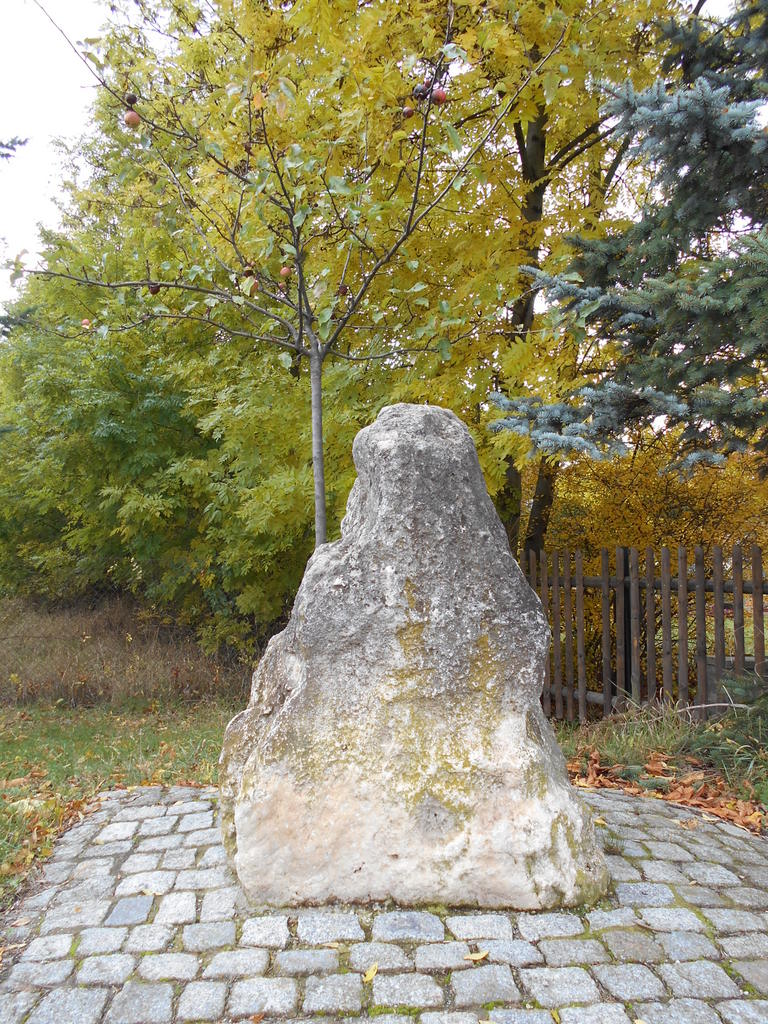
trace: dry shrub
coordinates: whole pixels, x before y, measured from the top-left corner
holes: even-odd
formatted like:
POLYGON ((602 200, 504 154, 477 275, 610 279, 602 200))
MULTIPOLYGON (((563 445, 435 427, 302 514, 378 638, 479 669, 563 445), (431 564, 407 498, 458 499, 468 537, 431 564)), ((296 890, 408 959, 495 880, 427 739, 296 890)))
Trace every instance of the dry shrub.
POLYGON ((244 698, 247 693, 251 668, 232 656, 210 657, 203 652, 190 632, 153 618, 128 597, 111 597, 69 605, 48 605, 13 599, 0 601, 0 703, 62 702, 74 706, 106 702, 120 704, 134 700, 196 700, 212 697, 244 698))

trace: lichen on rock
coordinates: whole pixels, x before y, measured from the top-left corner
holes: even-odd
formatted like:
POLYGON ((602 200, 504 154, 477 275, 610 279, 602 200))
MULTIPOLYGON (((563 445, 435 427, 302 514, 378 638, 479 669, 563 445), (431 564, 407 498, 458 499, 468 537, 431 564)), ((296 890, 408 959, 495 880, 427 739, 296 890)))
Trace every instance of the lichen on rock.
POLYGON ((287 628, 272 640, 254 674, 250 703, 227 728, 221 760, 222 817, 225 846, 245 889, 256 902, 267 905, 319 904, 335 900, 535 908, 577 904, 600 897, 608 877, 586 810, 568 783, 564 761, 539 702, 550 633, 539 602, 509 551, 506 535, 488 496, 469 431, 451 411, 427 406, 397 405, 383 409, 375 423, 358 433, 353 450, 358 477, 351 492, 339 541, 321 546, 310 559, 287 628))

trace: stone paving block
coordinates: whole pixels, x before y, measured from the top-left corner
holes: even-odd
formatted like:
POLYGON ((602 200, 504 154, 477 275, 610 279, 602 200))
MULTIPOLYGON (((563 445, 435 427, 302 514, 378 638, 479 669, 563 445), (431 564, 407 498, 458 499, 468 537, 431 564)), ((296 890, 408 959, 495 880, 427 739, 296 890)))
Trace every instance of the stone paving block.
POLYGON ((106 901, 92 901, 76 905, 56 908, 49 910, 43 919, 40 930, 40 935, 46 935, 56 931, 70 931, 75 927, 79 928, 100 925, 109 910, 110 903, 106 901))
POLYGON ((218 1021, 223 1013, 226 995, 226 985, 220 982, 200 981, 194 981, 185 986, 180 996, 177 1014, 177 1019, 184 1021, 188 1020, 201 1021, 218 1021))
POLYGON ((202 853, 198 866, 202 868, 227 864, 227 859, 226 852, 222 845, 208 846, 202 853))
POLYGON ((200 914, 200 921, 204 923, 223 920, 229 920, 234 918, 238 890, 234 885, 220 889, 207 891, 203 899, 200 914))
POLYGON ((713 907, 727 907, 728 901, 722 894, 711 888, 688 883, 689 884, 676 884, 675 889, 677 895, 688 903, 696 907, 704 908, 713 907))
POLYGON ((107 926, 141 924, 146 922, 154 902, 152 895, 141 895, 123 898, 115 905, 105 923, 107 926))
POLYGON ((420 1018, 421 1024, 477 1024, 478 1020, 478 1013, 463 1012, 429 1011, 420 1014, 420 1018))
POLYGON ((564 968, 529 968, 520 970, 520 979, 527 994, 543 1006, 554 1008, 575 1003, 585 1003, 592 1004, 600 1001, 600 995, 594 981, 584 969, 579 967, 566 967, 564 968))
POLYGON ((645 923, 656 931, 703 931, 705 926, 699 917, 691 911, 683 908, 645 908, 640 911, 640 916, 645 923))
POLYGON ((604 947, 596 940, 566 939, 547 939, 539 942, 539 949, 544 955, 547 965, 553 967, 584 964, 597 964, 609 962, 611 958, 604 947))
POLYGON ((218 978, 249 977, 266 973, 269 963, 269 955, 266 950, 253 948, 224 951, 216 954, 203 972, 203 978, 218 978))
MULTIPOLYGON (((39 997, 39 992, 0 992, 0 1020, 7 1024, 20 1024, 23 1019, 39 997)), ((38 1024, 52 1024, 59 1019, 48 1016, 47 1021, 44 1016, 38 1024)))
POLYGON ((170 943, 175 931, 171 926, 153 924, 149 925, 141 925, 131 928, 124 949, 129 952, 150 952, 164 950, 170 943))
POLYGON ((655 999, 666 995, 664 986, 656 975, 646 965, 630 964, 601 965, 594 968, 593 972, 598 981, 616 998, 626 1001, 632 1001, 644 999, 655 999))
POLYGON ((674 863, 667 861, 637 860, 637 866, 645 880, 653 882, 676 883, 681 883, 685 884, 689 881, 674 863))
MULTIPOLYGON (((46 995, 27 1020, 29 1024, 97 1024, 101 1019, 102 1011, 108 997, 108 992, 103 989, 75 989, 67 988, 46 995)), ((14 1024, 12 1018, 10 1024, 14 1024)))
POLYGON ((693 999, 674 999, 668 1002, 641 1003, 635 1004, 635 1013, 647 1024, 722 1024, 721 1020, 716 1012, 705 1002, 693 999))
POLYGON ((637 923, 638 918, 634 909, 629 907, 625 907, 612 910, 601 910, 593 911, 587 914, 587 918, 591 931, 598 931, 611 928, 616 928, 624 926, 631 926, 637 923))
POLYGON ((669 932, 658 934, 658 940, 666 952, 668 959, 675 961, 680 961, 706 959, 720 959, 717 949, 706 936, 695 932, 669 932))
POLYGON ((633 1024, 622 1006, 618 1004, 601 1003, 595 1006, 563 1008, 559 1013, 561 1024, 633 1024))
POLYGON ((185 833, 183 837, 183 845, 186 847, 196 847, 217 845, 221 843, 221 834, 218 826, 205 829, 201 829, 194 831, 185 833))
POLYGON ((135 958, 128 954, 115 953, 106 955, 96 955, 85 958, 82 962, 75 980, 78 985, 98 984, 103 985, 121 985, 133 972, 135 964, 135 958))
POLYGON ((442 1006, 444 1002, 443 991, 433 978, 427 975, 412 973, 414 974, 378 975, 373 979, 372 1004, 380 1006, 401 1007, 421 1007, 428 1008, 442 1006))
POLYGON ((175 871, 159 871, 140 872, 127 876, 119 884, 115 892, 116 897, 128 896, 140 893, 150 893, 156 895, 162 895, 168 893, 173 887, 178 877, 175 871))
POLYGON ((713 886, 728 885, 739 885, 741 881, 736 874, 719 864, 708 862, 694 862, 682 866, 683 873, 690 879, 700 884, 713 886))
POLYGON ((689 963, 667 964, 660 965, 657 970, 674 996, 697 998, 737 998, 740 994, 739 989, 720 966, 710 961, 694 961, 689 963))
POLYGON ((268 1016, 284 1016, 290 1014, 296 1010, 298 999, 298 992, 295 980, 287 978, 258 978, 234 982, 232 987, 226 1011, 235 1018, 262 1013, 268 1016))
POLYGON ((352 970, 364 973, 376 962, 379 972, 408 970, 413 967, 413 962, 410 956, 398 946, 389 943, 377 942, 353 944, 349 951, 349 963, 352 970))
POLYGON ((147 820, 140 825, 137 835, 142 836, 157 836, 169 834, 174 828, 178 820, 178 816, 174 815, 170 815, 165 817, 147 820))
POLYGON ((542 938, 557 937, 568 937, 580 934, 584 929, 583 923, 576 915, 567 913, 524 913, 519 915, 517 922, 518 929, 523 938, 535 942, 542 938))
POLYGON ((138 972, 142 978, 151 981, 174 980, 189 980, 196 976, 199 966, 198 958, 188 953, 173 952, 145 955, 140 962, 138 972))
POLYGON ((162 856, 161 868, 171 870, 180 870, 193 868, 195 864, 195 851, 190 849, 175 849, 167 850, 162 856))
POLYGON ((399 941, 403 940, 426 941, 439 941, 443 939, 445 932, 443 924, 437 916, 428 912, 404 910, 378 914, 374 919, 372 935, 374 940, 399 941))
POLYGON ((132 848, 132 843, 128 840, 124 840, 96 845, 86 846, 76 855, 82 859, 102 859, 106 857, 114 857, 129 853, 132 848))
POLYGON ((137 854, 139 853, 130 856, 120 865, 120 874, 131 874, 139 872, 149 872, 155 870, 158 866, 160 858, 160 853, 151 853, 137 854))
POLYGON ((93 841, 97 845, 102 845, 111 842, 130 839, 139 828, 138 822, 131 822, 122 821, 118 822, 114 822, 106 826, 101 830, 93 841))
POLYGON ((185 815, 189 814, 205 812, 211 810, 211 805, 209 801, 205 800, 191 800, 187 801, 183 801, 171 804, 168 810, 169 814, 185 815))
POLYGON ((758 933, 753 933, 723 937, 718 940, 720 947, 729 958, 768 957, 768 934, 762 932, 758 933))
POLYGON ((184 927, 182 933, 182 943, 185 949, 194 952, 201 952, 233 945, 235 941, 235 924, 232 920, 206 923, 192 924, 184 927))
POLYGON ((260 946, 279 949, 285 947, 289 941, 288 920, 286 916, 275 915, 248 919, 244 922, 240 944, 247 946, 260 946))
POLYGON ((129 821, 141 821, 163 817, 166 813, 166 807, 161 804, 151 804, 146 806, 136 806, 124 808, 120 810, 114 815, 112 820, 116 822, 129 821))
POLYGON ((466 959, 470 952, 469 946, 464 942, 443 942, 419 946, 415 951, 415 966, 417 971, 433 971, 444 973, 453 970, 470 968, 472 962, 466 959))
POLYGON ((642 876, 639 870, 630 862, 623 857, 615 855, 606 855, 606 863, 611 878, 615 881, 629 881, 640 880, 642 876))
POLYGON ((745 907, 755 909, 763 909, 768 908, 768 892, 749 886, 740 885, 728 890, 728 896, 733 902, 745 907))
POLYGON ((299 975, 324 974, 331 973, 338 969, 338 952, 333 949, 314 949, 310 950, 297 950, 281 951, 276 953, 274 961, 274 970, 276 974, 289 975, 299 975))
POLYGON ((527 941, 519 940, 493 940, 483 943, 483 948, 489 951, 488 961, 494 963, 504 963, 514 966, 520 966, 540 964, 544 963, 544 956, 536 947, 527 941))
POLYGON ((738 960, 733 962, 733 966, 744 979, 757 990, 764 994, 768 994, 768 962, 764 958, 759 960, 738 960))
POLYGON ((181 847, 184 841, 184 835, 175 834, 149 836, 139 841, 136 847, 136 852, 144 852, 165 851, 181 847))
POLYGON ((30 986, 44 987, 61 985, 72 972, 74 967, 74 962, 70 959, 63 960, 38 962, 33 961, 17 963, 11 970, 6 982, 9 988, 15 989, 30 986))
POLYGON ((115 878, 108 876, 97 876, 88 881, 83 881, 72 887, 62 887, 51 904, 51 908, 73 908, 86 902, 94 902, 100 900, 108 902, 112 897, 115 885, 115 878))
POLYGON ((68 955, 74 936, 70 933, 59 933, 34 939, 21 954, 21 961, 44 961, 60 959, 68 955))
POLYGON ((160 901, 158 909, 153 922, 159 924, 185 924, 194 922, 197 916, 196 899, 194 892, 173 892, 163 897, 160 901))
POLYGON ((76 952, 78 957, 83 957, 89 955, 117 952, 122 945, 128 932, 127 927, 97 927, 83 930, 80 934, 76 952))
POLYGON ((768 1024, 768 1001, 759 1001, 735 1000, 717 1004, 717 1008, 726 1024, 768 1024))
POLYGON ((625 906, 650 907, 661 907, 675 902, 675 895, 667 885, 661 883, 641 882, 617 883, 616 892, 619 903, 625 906))
POLYGON ((303 1007, 303 1013, 330 1013, 359 1012, 362 1005, 362 981, 356 973, 323 977, 307 977, 303 1007))
POLYGON ((553 1019, 551 1014, 547 1011, 535 1009, 494 1009, 488 1014, 488 1018, 495 1024, 552 1024, 553 1019))
POLYGON ((231 884, 232 876, 226 871, 221 868, 183 870, 178 873, 175 886, 176 890, 190 889, 194 890, 201 889, 216 889, 231 884))
POLYGON ((668 842, 661 842, 653 840, 649 840, 645 844, 653 857, 659 860, 666 860, 682 862, 690 862, 693 858, 692 853, 684 847, 676 843, 668 842))
POLYGON ((513 927, 508 917, 501 914, 475 914, 471 915, 450 916, 445 920, 448 928, 458 940, 489 939, 512 939, 514 935, 513 927))
POLYGON ((106 1024, 169 1024, 172 1018, 173 987, 168 983, 156 983, 128 982, 115 996, 106 1018, 106 1024))
POLYGON ((65 881, 71 876, 75 866, 75 861, 61 861, 57 862, 48 862, 44 868, 42 873, 42 877, 46 882, 55 883, 59 883, 65 881))
POLYGON ((186 833, 211 828, 213 825, 213 811, 208 811, 183 815, 179 820, 178 829, 179 833, 186 833))
POLYGON ((320 945, 328 942, 344 940, 359 940, 364 938, 364 934, 357 917, 354 913, 332 913, 313 912, 300 915, 298 919, 297 936, 301 942, 312 945, 320 945))
POLYGON ((451 986, 456 1007, 475 1006, 493 1002, 521 1002, 521 996, 508 965, 491 965, 473 968, 469 971, 453 975, 451 979, 451 986))
POLYGON ((601 938, 618 961, 629 961, 645 963, 658 963, 667 959, 662 947, 649 934, 635 930, 618 930, 605 931, 601 938))

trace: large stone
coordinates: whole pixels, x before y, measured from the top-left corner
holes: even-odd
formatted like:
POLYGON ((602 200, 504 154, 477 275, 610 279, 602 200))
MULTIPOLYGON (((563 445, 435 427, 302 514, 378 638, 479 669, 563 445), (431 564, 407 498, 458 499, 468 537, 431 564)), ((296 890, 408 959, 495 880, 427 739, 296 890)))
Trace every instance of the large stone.
POLYGON ((309 561, 287 628, 271 641, 254 675, 249 707, 229 723, 222 753, 222 829, 228 854, 248 895, 262 905, 318 904, 340 900, 534 909, 590 902, 605 891, 607 874, 588 814, 568 782, 563 758, 539 704, 550 633, 540 603, 510 552, 505 532, 490 501, 470 434, 453 412, 429 406, 397 405, 383 409, 375 423, 358 434, 352 447, 358 477, 351 492, 339 542, 322 545, 309 561))

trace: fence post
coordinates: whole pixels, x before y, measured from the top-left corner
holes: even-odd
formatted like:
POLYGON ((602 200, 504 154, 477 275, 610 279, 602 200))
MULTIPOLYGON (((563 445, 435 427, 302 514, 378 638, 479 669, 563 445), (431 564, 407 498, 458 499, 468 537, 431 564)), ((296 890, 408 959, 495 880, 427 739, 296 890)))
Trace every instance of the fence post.
POLYGON ((723 574, 723 561, 722 550, 721 546, 714 546, 713 551, 713 580, 714 602, 714 624, 715 696, 716 701, 720 699, 719 689, 725 665, 725 635, 724 626, 725 620, 723 574))
POLYGON ((567 548, 563 554, 563 587, 565 630, 565 662, 567 718, 570 723, 574 720, 574 675, 573 642, 572 587, 571 576, 570 553, 567 548))
POLYGON ((610 603, 610 572, 609 553, 606 548, 601 548, 601 596, 602 630, 602 673, 603 695, 603 716, 609 716, 612 710, 612 700, 613 690, 611 672, 610 603))
POLYGON ((555 715, 558 720, 563 718, 562 653, 560 599, 559 552, 555 551, 552 556, 552 621, 553 643, 553 680, 555 703, 555 715))
POLYGON ((633 547, 630 550, 629 567, 629 579, 630 633, 630 674, 632 699, 638 707, 641 703, 640 642, 640 603, 639 580, 639 558, 637 548, 633 547))
POLYGON ((762 557, 761 549, 753 544, 752 551, 752 597, 755 673, 761 678, 765 679, 765 646, 763 600, 763 580, 762 557))
POLYGON ((585 643, 584 597, 582 552, 578 549, 575 553, 577 632, 578 691, 579 721, 583 724, 587 721, 586 672, 585 643))
POLYGON ((708 690, 706 648, 706 606, 704 552, 702 546, 695 546, 695 600, 696 636, 697 694, 697 702, 699 709, 697 716, 702 721, 707 715, 706 706, 708 702, 708 690))
POLYGON ((656 677, 656 630, 654 580, 655 574, 655 562, 654 553, 652 547, 646 547, 646 648, 647 670, 647 697, 649 702, 655 701, 657 684, 656 677))
POLYGON ((688 597, 687 578, 687 557, 685 547, 679 545, 678 550, 678 702, 687 706, 689 701, 688 684, 688 622, 687 601, 688 597))
POLYGON ((733 580, 734 610, 733 615, 735 648, 734 669, 737 674, 744 672, 745 666, 744 617, 743 582, 743 561, 741 545, 737 543, 733 549, 733 580))
POLYGON ((671 588, 671 556, 670 549, 664 545, 661 552, 662 636, 663 700, 671 705, 673 699, 673 674, 672 641, 671 588))

